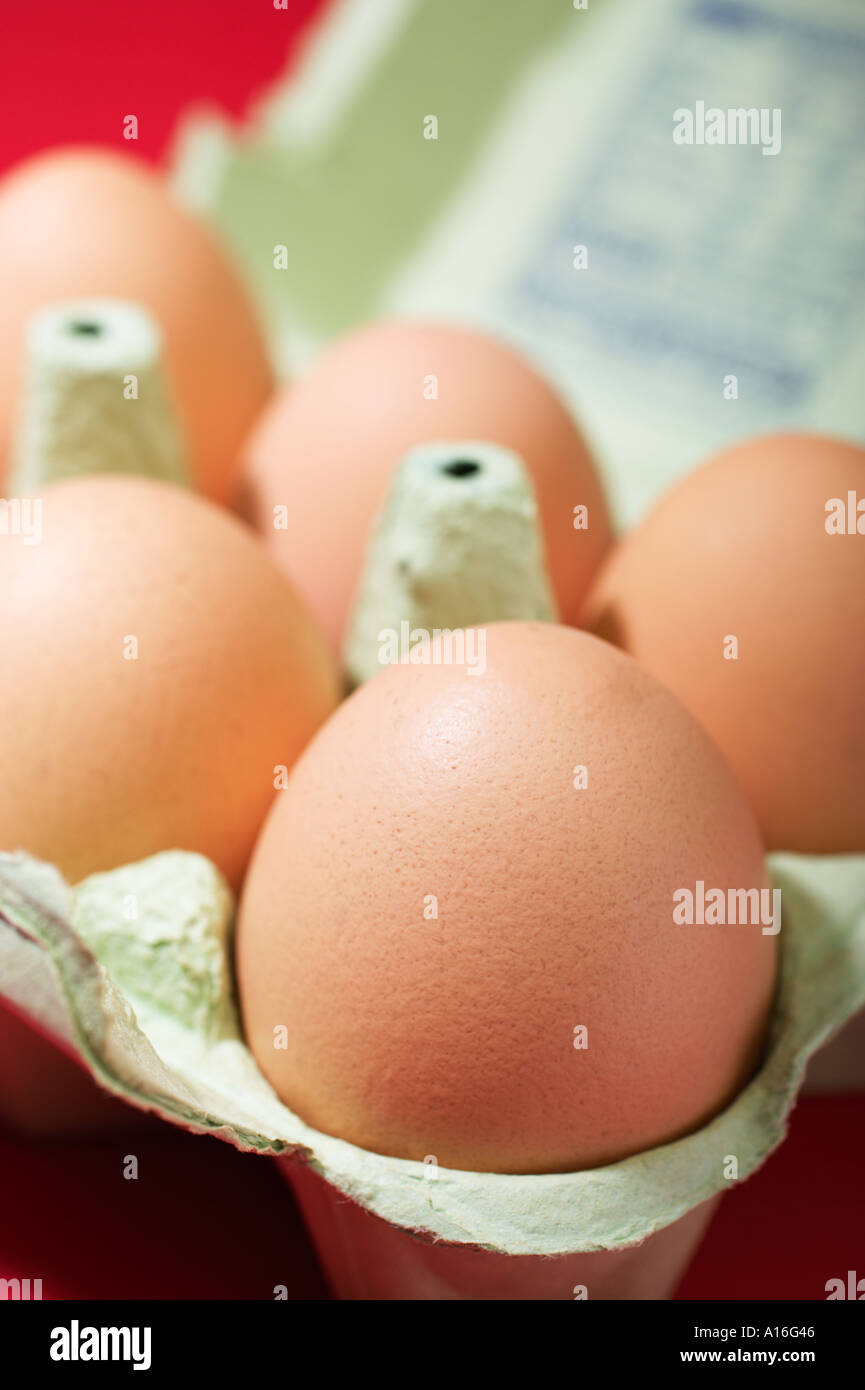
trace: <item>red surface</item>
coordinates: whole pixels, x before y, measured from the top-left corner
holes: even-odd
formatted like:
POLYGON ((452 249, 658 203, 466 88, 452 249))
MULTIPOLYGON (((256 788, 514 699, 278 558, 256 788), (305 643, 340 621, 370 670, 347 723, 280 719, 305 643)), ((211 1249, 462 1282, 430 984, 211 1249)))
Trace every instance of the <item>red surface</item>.
MULTIPOLYGON (((43 1297, 188 1298, 272 1299, 275 1284, 287 1285, 289 1299, 324 1297, 326 1292, 289 1189, 272 1161, 238 1152, 213 1139, 182 1134, 165 1126, 152 1136, 65 1144, 27 1143, 0 1132, 0 1277, 43 1278, 43 1297), (140 1175, 134 1182, 123 1178, 124 1155, 137 1155, 140 1175)), ((825 1299, 825 1282, 854 1268, 865 1277, 865 1210, 862 1157, 865 1128, 865 1096, 807 1098, 795 1111, 790 1137, 755 1177, 726 1196, 679 1294, 691 1299, 825 1299)))
MULTIPOLYGON (((207 1139, 183 1135, 164 1127, 153 1136, 63 1145, 28 1144, 0 1133, 0 1277, 41 1278, 45 1297, 272 1298, 274 1284, 287 1284, 290 1298, 322 1296, 323 1286, 286 1185, 273 1164, 207 1139), (140 1177, 134 1182, 122 1178, 123 1155, 139 1156, 140 1177)), ((269 0, 149 0, 144 6, 126 6, 114 0, 43 0, 38 4, 6 4, 0 22, 0 85, 4 113, 0 127, 0 170, 45 146, 82 140, 119 146, 155 160, 163 154, 179 109, 190 101, 209 100, 231 113, 241 114, 252 94, 280 73, 319 0, 289 0, 288 11, 275 10, 269 0), (140 138, 135 147, 122 140, 122 118, 131 112, 139 118, 140 138)), ((865 1276, 865 1206, 862 1156, 865 1151, 865 1096, 802 1101, 794 1117, 791 1137, 755 1178, 727 1197, 680 1292, 690 1298, 823 1298, 825 1281, 855 1268, 865 1276)))
POLYGON ((259 1156, 241 1154, 221 1142, 160 1126, 155 1134, 61 1143, 25 1142, 0 1131, 0 1277, 43 1279, 43 1298, 273 1299, 275 1285, 286 1285, 290 1300, 324 1297, 325 1287, 287 1187, 275 1164, 259 1156), (126 1156, 138 1158, 138 1179, 124 1178, 126 1156))
POLYGON ((0 170, 43 147, 84 141, 135 150, 152 161, 162 156, 179 110, 189 102, 212 101, 231 114, 242 114, 251 95, 280 74, 311 16, 324 7, 320 0, 288 0, 288 10, 275 10, 271 0, 151 0, 141 5, 128 5, 112 0, 48 0, 7 0, 0 15, 0 91, 3 95, 3 118, 0 122, 0 170), (123 117, 136 114, 140 126, 137 144, 122 139, 123 117))
POLYGON ((825 1299, 826 1281, 856 1268, 865 1277, 865 1094, 806 1097, 795 1108, 788 1138, 754 1177, 726 1195, 678 1295, 682 1298, 783 1299, 825 1299))

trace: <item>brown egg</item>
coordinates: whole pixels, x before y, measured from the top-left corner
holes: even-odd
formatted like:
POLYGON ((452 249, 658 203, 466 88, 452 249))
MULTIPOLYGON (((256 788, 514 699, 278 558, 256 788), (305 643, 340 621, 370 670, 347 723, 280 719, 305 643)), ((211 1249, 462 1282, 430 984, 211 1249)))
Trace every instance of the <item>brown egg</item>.
POLYGON ((286 1103, 314 1126, 376 1152, 470 1170, 537 1173, 595 1166, 673 1139, 702 1125, 731 1099, 754 1070, 774 989, 777 938, 758 925, 681 925, 674 918, 679 891, 761 889, 767 882, 762 846, 743 794, 711 741, 673 697, 631 660, 586 634, 552 624, 505 623, 486 629, 485 669, 433 664, 390 666, 351 696, 314 739, 277 798, 257 845, 245 884, 238 925, 238 980, 248 1040, 262 1070, 286 1103))
POLYGON ((0 477, 5 469, 22 381, 25 325, 34 311, 54 301, 103 296, 137 301, 154 315, 164 332, 166 369, 185 428, 195 486, 216 500, 227 502, 235 495, 240 442, 270 393, 272 379, 263 338, 251 306, 223 250, 204 227, 172 201, 160 177, 136 159, 81 147, 45 153, 20 165, 0 182, 0 477))
POLYGON ((262 821, 274 794, 275 768, 290 765, 338 699, 332 660, 312 620, 246 527, 216 506, 181 489, 147 479, 79 478, 44 489, 40 543, 31 544, 24 535, 0 534, 0 631, 3 635, 3 679, 0 683, 0 849, 26 851, 57 864, 71 881, 170 848, 198 851, 212 858, 237 888, 262 821))
POLYGON ((865 451, 851 444, 818 435, 778 435, 735 446, 681 481, 612 555, 592 593, 583 619, 595 632, 627 650, 681 699, 715 739, 748 795, 769 849, 812 852, 865 851, 865 451))
POLYGON ((548 566, 562 621, 575 621, 587 588, 611 541, 610 524, 601 487, 585 442, 554 391, 510 347, 482 333, 440 324, 385 322, 353 332, 330 348, 305 377, 276 396, 253 434, 248 450, 249 509, 276 560, 304 595, 335 648, 340 648, 360 572, 370 529, 396 467, 408 450, 420 443, 470 439, 502 444, 518 453, 531 473, 540 506, 548 566), (582 527, 581 507, 587 508, 588 527, 582 527), (276 529, 274 508, 283 508, 276 529))

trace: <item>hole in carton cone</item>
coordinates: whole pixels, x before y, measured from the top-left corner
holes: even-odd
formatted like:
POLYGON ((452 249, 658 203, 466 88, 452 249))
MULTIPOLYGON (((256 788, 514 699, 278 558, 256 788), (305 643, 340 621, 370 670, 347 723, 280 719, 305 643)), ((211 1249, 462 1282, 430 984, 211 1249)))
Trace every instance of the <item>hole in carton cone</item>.
POLYGON ((477 461, 465 459, 457 459, 442 466, 442 472, 450 476, 457 478, 462 478, 474 475, 481 470, 481 466, 477 461))

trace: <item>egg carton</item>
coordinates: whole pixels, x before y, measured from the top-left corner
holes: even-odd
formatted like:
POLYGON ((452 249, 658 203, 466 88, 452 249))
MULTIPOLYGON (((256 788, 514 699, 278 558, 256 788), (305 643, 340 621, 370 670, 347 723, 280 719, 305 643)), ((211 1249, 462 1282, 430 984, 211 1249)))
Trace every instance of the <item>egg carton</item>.
MULTIPOLYGON (((233 1000, 229 951, 234 901, 212 864, 175 851, 89 879, 71 890, 55 869, 23 856, 0 855, 0 992, 11 1009, 5 1031, 32 1024, 44 1037, 21 1034, 1 1099, 35 1129, 128 1125, 143 1112, 276 1158, 298 1195, 335 1290, 346 1297, 660 1297, 669 1295, 726 1186, 753 1173, 780 1140, 808 1059, 865 1001, 865 857, 772 856, 770 867, 785 899, 781 986, 761 1071, 721 1116, 686 1138, 593 1171, 533 1176, 462 1172, 373 1154, 308 1127, 277 1098, 243 1041, 233 1000), (37 1052, 42 1068, 29 1097, 21 1089, 34 1074, 21 1066, 37 1052), (126 900, 141 912, 130 920, 126 900)), ((365 681, 381 663, 375 646, 382 629, 429 632, 442 611, 456 629, 501 618, 555 619, 555 601, 548 581, 534 490, 521 460, 505 449, 472 440, 440 443, 411 452, 398 470, 370 541, 345 651, 350 680, 365 681)), ((94 435, 106 444, 104 466, 113 469, 126 422, 115 417, 117 362, 138 333, 138 374, 149 377, 155 412, 126 462, 129 472, 151 471, 150 454, 171 466, 173 481, 182 481, 181 452, 160 378, 158 336, 137 306, 101 301, 52 307, 33 327, 33 373, 17 449, 19 491, 82 467, 73 443, 94 435), (90 406, 82 429, 59 429, 84 389, 90 406), (79 343, 69 324, 99 322, 98 342, 79 343)), ((824 1085, 841 1055, 865 1072, 859 1020, 817 1064, 824 1085)))
POLYGON ((669 1296, 724 1190, 752 1174, 781 1141, 810 1057, 865 1005, 865 856, 770 855, 769 872, 785 903, 779 986, 760 1070, 720 1115, 687 1137, 589 1171, 535 1175, 476 1173, 376 1154, 312 1128, 282 1102, 265 1079, 243 1039, 236 1008, 230 956, 235 902, 218 870, 201 856, 173 851, 68 885, 56 868, 23 854, 0 854, 0 979, 5 1000, 74 1055, 100 1086, 127 1104, 192 1132, 221 1138, 239 1149, 276 1158, 294 1187, 335 1290, 347 1297, 454 1298, 656 1298, 669 1296))

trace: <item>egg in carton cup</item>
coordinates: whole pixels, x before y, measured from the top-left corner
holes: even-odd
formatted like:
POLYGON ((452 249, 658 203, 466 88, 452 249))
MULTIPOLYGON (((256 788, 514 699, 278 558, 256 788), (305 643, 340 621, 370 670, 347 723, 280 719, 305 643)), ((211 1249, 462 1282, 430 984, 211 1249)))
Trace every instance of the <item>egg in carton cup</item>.
MULTIPOLYGON (((24 325, 23 385, 11 433, 8 495, 16 499, 28 545, 42 542, 42 488, 51 482, 84 474, 122 473, 152 477, 182 485, 189 484, 186 451, 175 403, 166 380, 162 329, 142 304, 120 299, 91 297, 54 301, 28 317, 24 325)), ((0 1006, 0 1117, 22 1131, 56 1134, 134 1128, 138 1117, 93 1084, 73 1048, 57 1046, 57 1036, 28 1024, 9 1004, 0 1006)))
MULTIPOLYGON (((858 855, 865 846, 865 744, 863 740, 862 695, 865 672, 861 644, 844 636, 862 632, 865 621, 865 451, 857 439, 831 434, 781 432, 739 440, 697 464, 666 490, 607 558, 580 616, 580 625, 623 648, 676 695, 713 738, 745 792, 768 851, 858 855)), ((809 1068, 805 1091, 865 1090, 865 1013, 859 1014, 809 1068)))
MULTIPOLYGON (((27 320, 24 386, 10 445, 9 503, 0 499, 0 606, 10 660, 29 675, 6 685, 2 708, 8 771, 0 812, 0 842, 8 851, 21 844, 57 860, 72 879, 179 842, 211 855, 238 882, 273 791, 266 777, 275 761, 288 763, 339 697, 337 670, 305 611, 243 523, 194 490, 207 481, 194 475, 175 381, 165 360, 163 327, 142 304, 121 298, 55 300, 27 320), (214 786, 231 784, 233 796, 196 793, 202 767, 224 756, 232 764, 216 771, 214 786), (303 692, 316 671, 323 676, 328 693, 307 725, 303 692), (224 737, 226 711, 247 710, 245 729, 224 737), (143 811, 130 801, 127 777, 149 804, 143 811), (64 671, 62 701, 56 695, 56 670, 64 671), (184 697, 171 672, 185 672, 184 697), (199 841, 215 832, 222 848, 199 841)), ((111 1104, 71 1054, 34 1029, 16 1009, 0 1005, 0 1118, 26 1131, 64 1133, 136 1127, 130 1108, 111 1104)))
POLYGON ((235 900, 219 870, 201 856, 176 850, 87 879, 72 889, 54 867, 20 853, 0 855, 0 977, 4 999, 76 1054, 102 1088, 133 1106, 193 1132, 225 1139, 241 1150, 277 1157, 296 1190, 335 1293, 351 1298, 661 1298, 670 1296, 722 1192, 752 1174, 780 1142, 810 1056, 865 1003, 865 857, 770 856, 770 872, 785 901, 779 986, 760 1069, 723 1112, 689 1136, 602 1167, 572 1173, 508 1174, 470 1172, 373 1153, 310 1127, 278 1099, 243 1040, 234 996, 230 952, 235 900))

